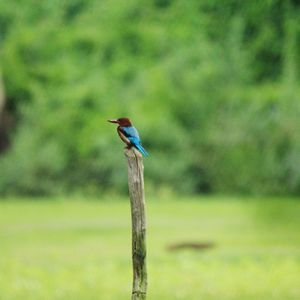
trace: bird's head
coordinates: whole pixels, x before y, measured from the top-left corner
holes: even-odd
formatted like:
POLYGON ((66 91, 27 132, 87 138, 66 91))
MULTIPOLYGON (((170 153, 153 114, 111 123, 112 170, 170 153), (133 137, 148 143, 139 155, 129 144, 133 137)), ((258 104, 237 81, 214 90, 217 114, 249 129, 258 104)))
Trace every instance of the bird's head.
POLYGON ((127 118, 123 117, 125 118, 113 119, 107 121, 109 122, 118 124, 123 127, 127 127, 132 126, 132 124, 129 118, 127 118))

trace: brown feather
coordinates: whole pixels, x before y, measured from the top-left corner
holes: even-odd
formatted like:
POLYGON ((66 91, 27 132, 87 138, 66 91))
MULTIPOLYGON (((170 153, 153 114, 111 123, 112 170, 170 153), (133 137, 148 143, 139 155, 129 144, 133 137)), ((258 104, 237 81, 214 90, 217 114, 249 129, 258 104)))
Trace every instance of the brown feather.
POLYGON ((128 139, 122 132, 120 126, 118 126, 117 129, 118 134, 122 141, 128 146, 132 146, 130 141, 128 139))

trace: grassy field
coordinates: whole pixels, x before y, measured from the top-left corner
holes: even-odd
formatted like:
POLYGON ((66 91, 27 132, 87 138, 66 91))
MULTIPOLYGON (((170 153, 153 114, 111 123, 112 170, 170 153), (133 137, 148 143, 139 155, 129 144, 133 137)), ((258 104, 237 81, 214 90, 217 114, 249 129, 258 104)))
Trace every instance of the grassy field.
MULTIPOLYGON (((149 300, 179 299, 198 300, 202 299, 211 300, 251 300, 285 300, 300 299, 300 201, 289 199, 253 199, 207 198, 203 197, 196 199, 180 199, 174 202, 147 199, 148 217, 148 252, 149 300), (214 243, 214 248, 203 250, 194 250, 168 251, 170 245, 184 242, 214 243)), ((62 200, 23 201, 11 199, 0 203, 0 300, 46 300, 63 299, 67 300, 130 299, 132 278, 131 269, 131 244, 130 211, 128 201, 98 201, 62 200)))

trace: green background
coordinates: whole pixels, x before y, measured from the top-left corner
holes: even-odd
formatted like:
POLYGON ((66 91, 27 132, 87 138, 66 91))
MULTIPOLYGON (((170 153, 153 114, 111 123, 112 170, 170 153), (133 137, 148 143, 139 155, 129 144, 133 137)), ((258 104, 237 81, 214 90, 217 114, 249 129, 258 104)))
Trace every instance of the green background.
POLYGON ((299 57, 300 27, 298 2, 286 0, 246 1, 229 0, 223 1, 206 0, 100 1, 89 0, 55 1, 11 1, 0 2, 0 56, 3 81, 6 97, 5 111, 10 122, 1 121, 9 144, 0 155, 0 194, 46 195, 83 192, 94 195, 104 191, 126 192, 126 173, 121 144, 112 125, 107 123, 106 119, 129 116, 139 130, 145 147, 152 155, 145 161, 147 185, 154 191, 169 190, 185 194, 204 193, 273 194, 299 195, 300 187, 299 155, 300 147, 299 57))
POLYGON ((300 100, 299 76, 300 62, 300 6, 298 1, 286 0, 243 1, 189 0, 102 0, 12 0, 0 2, 0 278, 0 300, 121 300, 130 298, 132 277, 130 213, 127 184, 127 168, 122 144, 117 135, 115 126, 106 121, 111 118, 130 117, 140 133, 144 146, 151 155, 144 160, 148 227, 147 235, 149 300, 296 300, 300 299, 299 281, 300 277, 300 201, 300 100), (212 244, 210 249, 184 249, 170 252, 169 247, 183 243, 212 244))
MULTIPOLYGON (((198 198, 179 198, 175 201, 147 199, 148 215, 147 261, 148 265, 148 300, 173 300, 177 299, 192 300, 206 299, 213 300, 297 300, 300 296, 299 280, 300 276, 300 247, 299 226, 300 202, 292 199, 251 199, 203 197, 198 198), (171 245, 188 242, 201 243, 212 243, 214 247, 204 250, 185 249, 176 251, 167 250, 171 245)), ((108 198, 104 201, 83 201, 83 199, 59 199, 19 202, 14 199, 0 203, 0 242, 1 246, 0 269, 0 300, 117 300, 130 299, 132 277, 130 212, 129 203, 117 198, 108 198)))

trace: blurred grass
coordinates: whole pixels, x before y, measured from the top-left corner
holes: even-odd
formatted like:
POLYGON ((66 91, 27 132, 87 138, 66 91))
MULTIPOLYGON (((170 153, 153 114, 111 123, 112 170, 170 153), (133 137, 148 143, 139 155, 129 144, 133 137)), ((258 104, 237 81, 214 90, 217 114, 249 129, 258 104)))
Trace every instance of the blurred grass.
MULTIPOLYGON (((202 198, 179 199, 175 202, 148 200, 148 245, 149 299, 155 300, 174 299, 244 299, 279 300, 300 299, 299 281, 300 277, 300 202, 292 199, 248 199, 202 198), (182 242, 211 242, 216 245, 213 249, 202 251, 187 250, 175 252, 168 252, 167 245, 182 242)), ((1 247, 0 266, 0 300, 6 300, 101 299, 130 299, 132 275, 131 270, 131 243, 130 210, 128 201, 86 201, 63 199, 36 201, 21 201, 17 199, 11 199, 0 203, 0 243, 1 247)))

